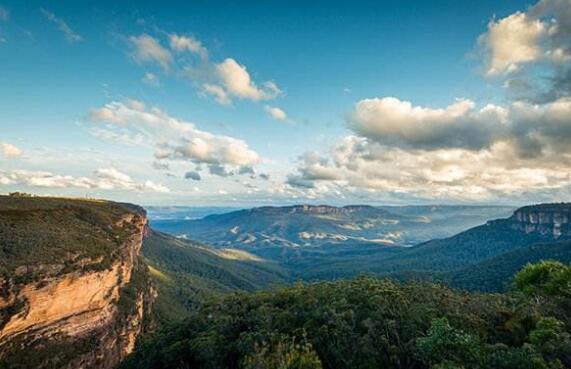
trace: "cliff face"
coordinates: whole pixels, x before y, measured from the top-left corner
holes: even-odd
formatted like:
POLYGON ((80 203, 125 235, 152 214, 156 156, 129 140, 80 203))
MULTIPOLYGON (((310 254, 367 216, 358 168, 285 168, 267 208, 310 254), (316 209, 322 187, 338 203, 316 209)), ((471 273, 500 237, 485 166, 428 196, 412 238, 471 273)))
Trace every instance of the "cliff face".
POLYGON ((528 233, 537 233, 546 236, 552 237, 556 240, 562 238, 567 238, 571 237, 571 204, 567 203, 559 204, 546 204, 534 206, 528 206, 518 209, 511 218, 513 228, 528 233))
POLYGON ((92 258, 80 256, 78 252, 67 252, 68 257, 58 263, 42 264, 27 264, 14 266, 11 273, 5 273, 0 282, 0 361, 36 368, 113 368, 134 349, 136 339, 145 328, 150 307, 156 294, 149 281, 146 267, 139 258, 143 238, 147 230, 147 219, 143 212, 127 209, 122 213, 114 214, 107 235, 97 230, 93 233, 109 241, 117 241, 111 256, 96 255, 92 258))

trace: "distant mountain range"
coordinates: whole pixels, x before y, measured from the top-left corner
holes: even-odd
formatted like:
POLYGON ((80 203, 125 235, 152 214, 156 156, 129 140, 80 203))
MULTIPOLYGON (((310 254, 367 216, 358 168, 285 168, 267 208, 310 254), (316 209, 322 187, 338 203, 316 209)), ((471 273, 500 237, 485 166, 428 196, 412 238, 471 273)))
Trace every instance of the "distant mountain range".
POLYGON ((555 259, 563 261, 571 261, 571 203, 529 206, 518 209, 509 218, 493 220, 448 238, 432 240, 409 248, 393 248, 364 255, 353 255, 347 258, 315 258, 305 261, 303 267, 297 269, 307 279, 331 279, 349 277, 361 273, 373 273, 379 275, 387 275, 402 279, 435 279, 444 281, 454 286, 474 290, 498 291, 506 287, 510 277, 525 264, 543 259, 555 259))
POLYGON ((157 219, 151 222, 154 228, 177 236, 205 242, 217 247, 235 247, 249 250, 264 248, 288 248, 317 247, 325 245, 338 245, 384 246, 388 245, 409 246, 436 238, 447 237, 470 227, 481 224, 490 219, 508 216, 514 209, 510 207, 480 206, 427 206, 377 207, 362 205, 339 207, 323 205, 298 205, 282 207, 262 207, 206 216, 201 219, 157 219))
POLYGON ((348 278, 364 272, 404 279, 429 279, 440 280, 455 286, 472 290, 503 290, 509 283, 509 278, 526 263, 551 258, 571 262, 571 203, 527 206, 516 210, 504 207, 440 206, 375 207, 369 206, 349 206, 343 207, 302 205, 283 207, 263 207, 210 216, 196 220, 179 220, 155 223, 154 227, 184 238, 196 239, 219 248, 236 248, 246 250, 268 260, 273 260, 291 272, 294 278, 313 280, 348 278))

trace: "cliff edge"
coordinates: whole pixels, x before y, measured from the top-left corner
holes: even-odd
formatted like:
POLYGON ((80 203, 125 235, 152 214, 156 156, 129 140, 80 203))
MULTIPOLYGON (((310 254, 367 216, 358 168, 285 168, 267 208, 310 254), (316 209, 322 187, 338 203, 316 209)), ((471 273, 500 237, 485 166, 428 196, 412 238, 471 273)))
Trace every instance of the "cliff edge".
POLYGON ((0 196, 0 364, 0 368, 114 368, 133 350, 137 338, 148 324, 148 313, 156 295, 148 277, 146 265, 139 259, 142 242, 147 230, 147 219, 143 209, 130 205, 102 201, 33 197, 16 197, 0 196))

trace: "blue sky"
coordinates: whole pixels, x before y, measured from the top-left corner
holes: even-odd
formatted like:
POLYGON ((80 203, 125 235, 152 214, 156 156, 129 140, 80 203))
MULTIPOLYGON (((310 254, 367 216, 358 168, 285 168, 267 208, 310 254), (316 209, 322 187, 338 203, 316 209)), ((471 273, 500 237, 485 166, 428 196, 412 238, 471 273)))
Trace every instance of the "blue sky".
MULTIPOLYGON (((523 142, 536 134, 527 132, 520 138, 521 129, 519 104, 526 104, 526 112, 544 108, 547 121, 553 118, 563 132, 569 123, 548 115, 555 103, 567 102, 567 95, 546 102, 517 96, 505 86, 529 84, 538 71, 555 77, 567 62, 568 44, 544 46, 548 26, 565 21, 530 1, 376 1, 372 2, 212 1, 121 2, 101 1, 0 1, 0 138, 5 152, 0 158, 0 192, 20 190, 42 194, 93 196, 155 204, 238 204, 309 202, 379 202, 388 203, 529 201, 560 199, 568 194, 568 179, 555 174, 562 169, 544 164, 560 142, 540 127, 542 155, 530 160, 520 145, 513 149, 525 172, 515 173, 503 143, 523 142), (488 120, 501 120, 499 112, 491 119, 479 110, 489 104, 509 111, 510 133, 499 133, 502 122, 488 128, 488 120), (491 160, 503 163, 490 174, 496 180, 483 179, 469 163, 491 160), (421 138, 410 134, 402 114, 429 129, 421 138), (451 107, 462 98, 471 104, 460 108, 461 122, 452 127, 439 127, 457 115, 451 107), (508 21, 531 31, 524 40, 506 33, 508 21), (195 131, 165 128, 170 119, 193 126, 195 131), (154 110, 159 127, 139 123, 154 110), (500 47, 511 42, 516 54, 506 58, 500 47), (514 177, 537 179, 510 186, 514 177), (481 135, 483 144, 466 139, 464 135, 481 135), (562 66, 547 58, 560 51, 562 66), (207 153, 196 151, 197 136, 207 153), (442 157, 454 157, 443 168, 442 157), (239 141, 239 149, 224 150, 239 141), (468 119, 468 128, 455 132, 468 119), (490 69, 499 64, 499 73, 490 69)), ((542 1, 552 7, 569 5, 567 0, 542 1)))

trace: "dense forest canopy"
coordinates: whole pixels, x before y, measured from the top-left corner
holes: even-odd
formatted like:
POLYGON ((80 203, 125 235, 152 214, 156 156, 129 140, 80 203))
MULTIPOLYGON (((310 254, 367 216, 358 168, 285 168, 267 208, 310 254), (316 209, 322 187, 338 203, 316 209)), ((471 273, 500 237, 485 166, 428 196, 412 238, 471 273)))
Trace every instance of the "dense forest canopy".
POLYGON ((363 276, 352 280, 303 284, 255 293, 236 293, 209 302, 181 323, 165 327, 140 345, 134 355, 123 364, 122 369, 228 368, 285 369, 429 368, 440 369, 530 369, 565 368, 571 365, 570 325, 571 321, 571 267, 554 260, 526 266, 516 277, 517 291, 507 294, 474 294, 456 291, 442 285, 426 283, 402 283, 363 276))

